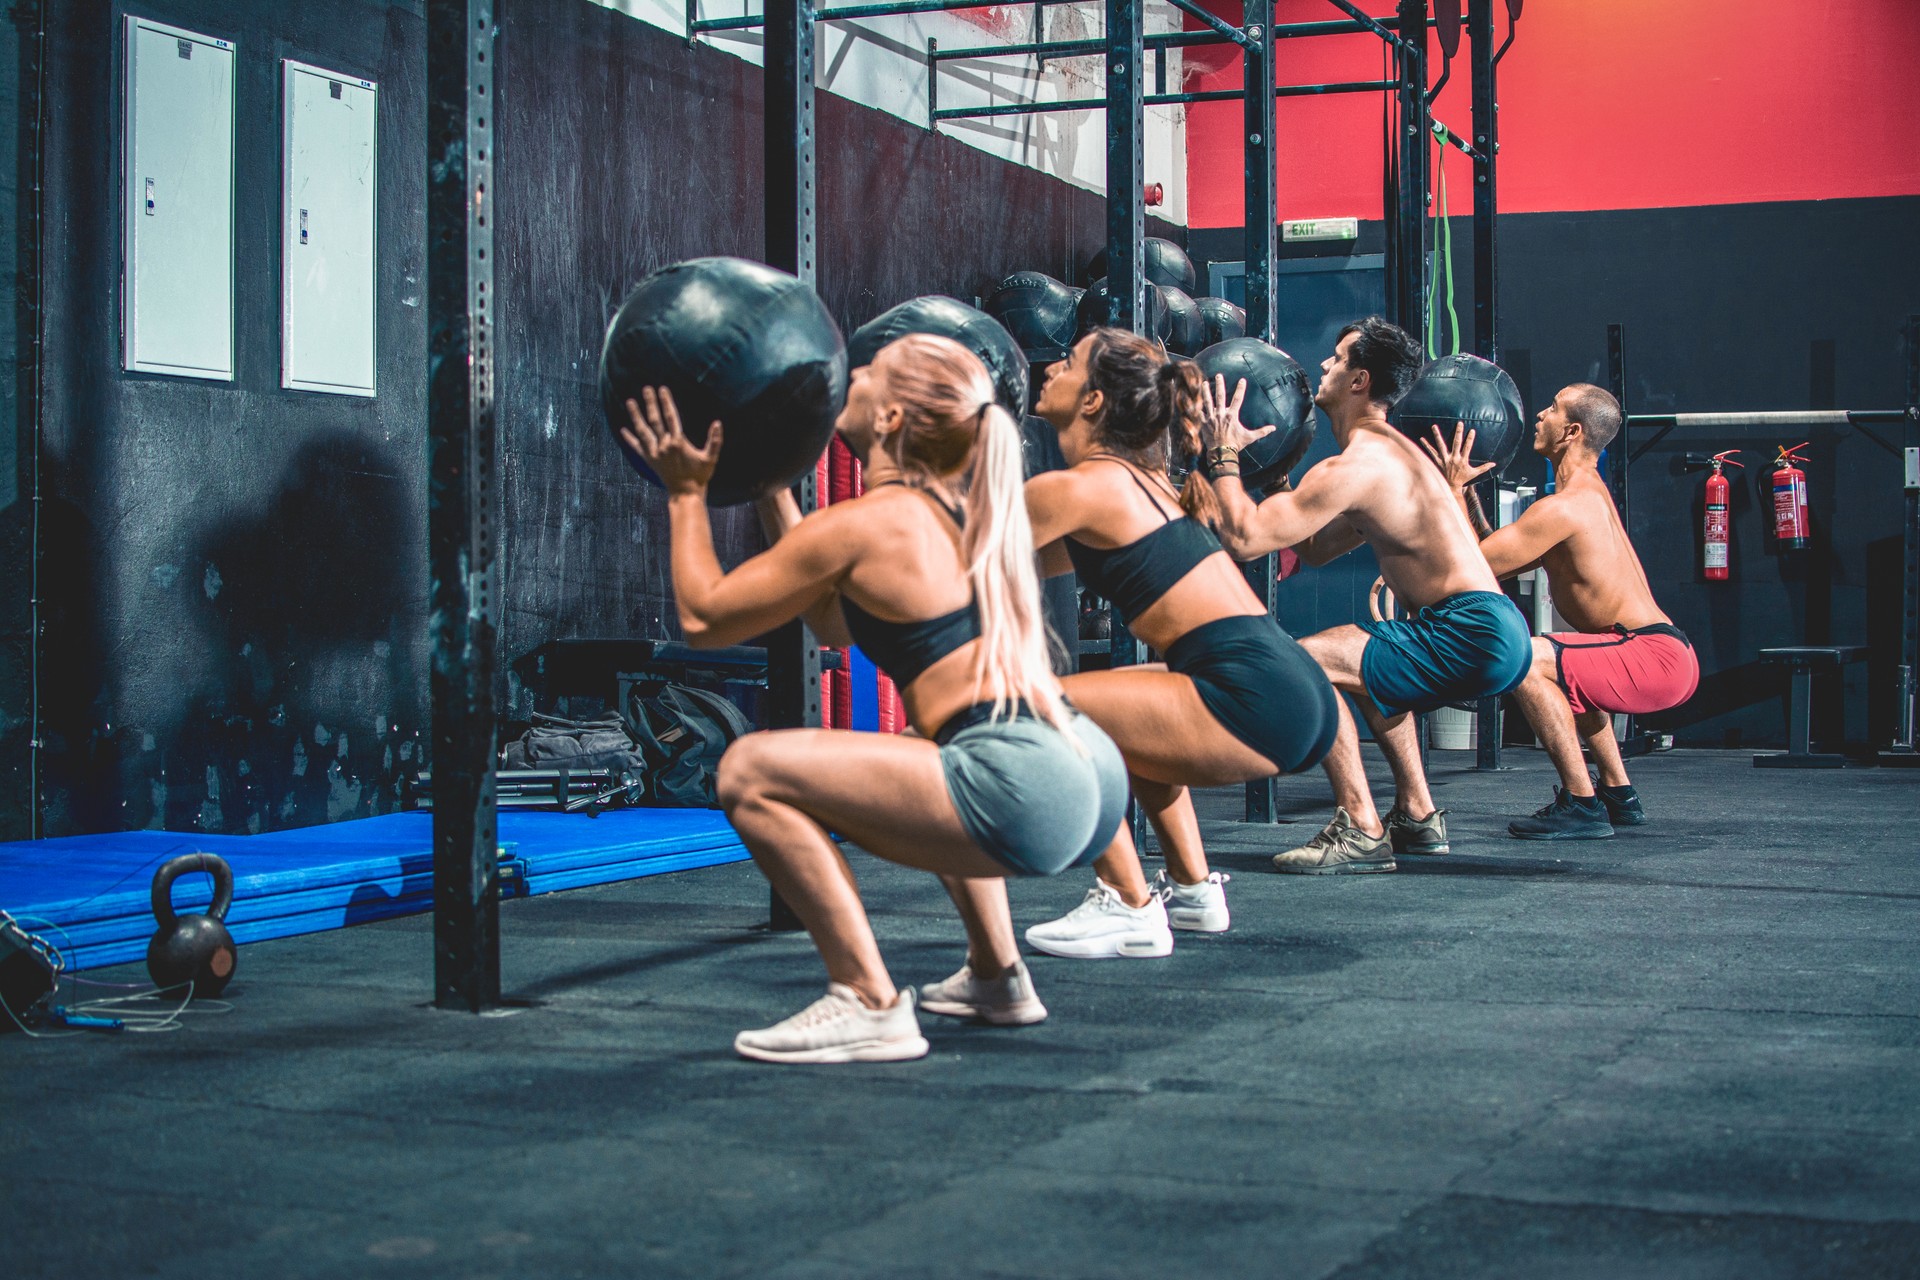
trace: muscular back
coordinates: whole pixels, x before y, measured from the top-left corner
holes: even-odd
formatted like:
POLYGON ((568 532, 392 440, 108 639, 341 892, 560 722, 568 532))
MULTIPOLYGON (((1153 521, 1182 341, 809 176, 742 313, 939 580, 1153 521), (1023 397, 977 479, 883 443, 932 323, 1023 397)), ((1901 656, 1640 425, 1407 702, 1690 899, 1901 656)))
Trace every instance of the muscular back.
MULTIPOLYGON (((1509 572, 1522 572, 1536 564, 1545 570, 1555 606, 1573 627, 1585 632, 1603 632, 1617 624, 1631 629, 1669 620, 1653 598, 1644 570, 1620 520, 1608 489, 1595 472, 1583 469, 1569 475, 1565 487, 1533 504, 1516 525, 1537 524, 1549 544, 1533 563, 1521 563, 1509 572)), ((1491 539, 1488 554, 1491 559, 1498 554, 1491 539)))

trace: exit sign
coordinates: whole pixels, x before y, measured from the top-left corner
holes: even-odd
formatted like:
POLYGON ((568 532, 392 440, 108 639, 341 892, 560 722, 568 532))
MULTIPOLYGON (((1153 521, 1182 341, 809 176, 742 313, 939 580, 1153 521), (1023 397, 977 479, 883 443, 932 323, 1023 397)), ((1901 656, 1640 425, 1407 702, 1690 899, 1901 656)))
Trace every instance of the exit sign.
POLYGON ((1289 242, 1358 240, 1358 218, 1342 218, 1288 221, 1282 223, 1282 240, 1289 242))

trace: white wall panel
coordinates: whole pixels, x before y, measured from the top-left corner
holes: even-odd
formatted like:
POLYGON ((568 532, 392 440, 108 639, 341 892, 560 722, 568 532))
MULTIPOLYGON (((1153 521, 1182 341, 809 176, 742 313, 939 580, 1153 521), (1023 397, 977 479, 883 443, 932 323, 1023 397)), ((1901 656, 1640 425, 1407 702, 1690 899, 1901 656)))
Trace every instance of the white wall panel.
POLYGON ((288 60, 283 62, 282 386, 301 390, 365 396, 375 395, 376 308, 375 299, 378 89, 374 83, 288 60))
POLYGON ((126 67, 123 166, 123 366, 130 370, 231 381, 234 375, 233 225, 235 49, 230 42, 133 17, 126 18, 126 67))

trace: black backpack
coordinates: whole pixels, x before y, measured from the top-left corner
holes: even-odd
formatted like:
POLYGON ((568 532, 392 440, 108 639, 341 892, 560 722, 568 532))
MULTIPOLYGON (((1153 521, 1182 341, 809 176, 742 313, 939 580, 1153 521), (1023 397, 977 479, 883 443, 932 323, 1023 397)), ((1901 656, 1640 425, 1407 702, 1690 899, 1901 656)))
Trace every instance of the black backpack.
POLYGON ((718 693, 683 685, 651 684, 633 686, 626 709, 627 726, 645 762, 645 794, 638 803, 663 807, 718 807, 717 772, 721 756, 734 740, 752 731, 752 726, 733 703, 718 693))

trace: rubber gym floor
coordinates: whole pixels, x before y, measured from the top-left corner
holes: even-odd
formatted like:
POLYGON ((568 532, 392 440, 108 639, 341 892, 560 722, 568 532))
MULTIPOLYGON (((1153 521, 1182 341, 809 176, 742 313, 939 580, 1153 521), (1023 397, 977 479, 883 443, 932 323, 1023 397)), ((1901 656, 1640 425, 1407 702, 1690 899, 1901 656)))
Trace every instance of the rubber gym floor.
MULTIPOLYGON (((785 1017, 818 993, 822 972, 805 936, 763 933, 766 885, 750 863, 510 902, 503 909, 505 985, 528 1006, 501 1018, 429 1009, 430 921, 422 916, 244 948, 227 1015, 189 1015, 178 1034, 0 1041, 6 1180, 1 1273, 25 1276, 1220 1277, 1790 1277, 1920 1274, 1920 844, 1912 835, 1920 773, 1759 771, 1744 753, 1676 752, 1636 762, 1653 823, 1602 842, 1533 845, 1504 838, 1505 820, 1544 801, 1552 776, 1537 752, 1510 752, 1516 771, 1481 775, 1436 753, 1434 779, 1458 852, 1384 876, 1291 879, 1265 870, 1268 852, 1307 837, 1327 813, 1319 774, 1282 783, 1287 826, 1240 826, 1236 790, 1201 797, 1214 865, 1231 873, 1235 928, 1156 961, 1031 961, 1050 1021, 1008 1031, 926 1018, 933 1055, 912 1065, 800 1068, 748 1064, 730 1053, 733 1032, 785 1017)), ((961 957, 958 929, 935 882, 858 856, 854 862, 897 981, 944 977, 961 957)), ((1088 883, 1077 874, 1014 886, 1021 926, 1071 907, 1088 883)))

